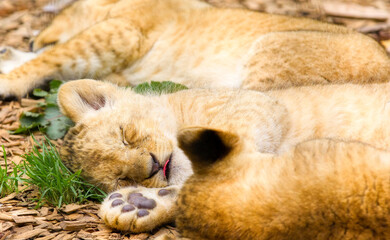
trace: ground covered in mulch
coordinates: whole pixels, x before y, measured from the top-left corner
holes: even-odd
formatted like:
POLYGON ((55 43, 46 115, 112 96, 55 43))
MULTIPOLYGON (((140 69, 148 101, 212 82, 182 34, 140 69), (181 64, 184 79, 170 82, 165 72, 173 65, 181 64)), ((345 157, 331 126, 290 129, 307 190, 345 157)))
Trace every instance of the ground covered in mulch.
MULTIPOLYGON (((162 234, 169 234, 173 236, 177 236, 175 229, 169 226, 159 229, 154 232, 135 235, 124 234, 111 230, 104 225, 97 215, 99 203, 90 202, 82 205, 71 204, 58 208, 46 205, 35 210, 36 202, 30 200, 39 196, 36 189, 29 188, 17 193, 13 193, 0 200, 0 240, 11 239, 124 239, 140 240, 152 239, 162 234)), ((390 2, 385 0, 348 0, 336 1, 314 0, 208 0, 213 4, 222 7, 243 7, 258 11, 309 17, 338 24, 343 24, 369 35, 381 43, 390 53, 390 2)), ((0 0, 0 46, 11 46, 27 52, 29 39, 33 37, 42 29, 49 24, 55 13, 52 5, 47 5, 51 0, 0 0)), ((17 164, 23 160, 22 155, 31 151, 33 140, 30 136, 9 134, 9 130, 16 130, 19 126, 18 120, 21 113, 30 110, 35 107, 37 100, 24 98, 19 102, 0 102, 0 145, 4 145, 8 159, 8 163, 13 162, 17 164)), ((0 167, 5 168, 5 162, 0 149, 0 167)), ((42 141, 43 135, 35 132, 35 138, 42 141)), ((12 164, 10 164, 8 172, 12 172, 12 164)), ((61 145, 61 139, 55 143, 61 145)), ((25 186, 19 186, 21 190, 25 186)))

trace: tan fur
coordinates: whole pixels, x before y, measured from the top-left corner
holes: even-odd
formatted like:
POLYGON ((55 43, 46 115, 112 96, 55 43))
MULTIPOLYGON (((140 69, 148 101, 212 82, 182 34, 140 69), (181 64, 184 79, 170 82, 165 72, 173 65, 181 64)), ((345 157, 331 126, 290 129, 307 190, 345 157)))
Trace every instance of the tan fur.
POLYGON ((219 159, 207 160, 201 156, 206 153, 197 152, 201 144, 205 144, 204 149, 211 151, 213 144, 202 136, 204 129, 194 128, 183 130, 179 136, 180 145, 193 162, 195 174, 191 176, 181 190, 178 202, 178 211, 176 223, 184 236, 193 239, 238 239, 242 240, 263 239, 365 239, 390 239, 390 178, 390 153, 382 151, 362 143, 327 140, 315 140, 299 144, 294 148, 279 156, 272 156, 250 151, 245 147, 245 139, 239 139, 236 135, 216 133, 231 151, 219 159))
POLYGON ((54 19, 53 23, 38 36, 33 43, 33 50, 37 51, 54 44, 35 59, 24 64, 8 74, 0 76, 0 95, 21 97, 33 88, 52 78, 67 80, 83 78, 105 79, 121 85, 133 85, 152 80, 157 81, 171 80, 192 87, 212 87, 243 88, 261 90, 301 85, 353 82, 358 83, 383 82, 388 80, 390 72, 390 61, 384 50, 373 39, 343 27, 306 19, 259 13, 241 9, 218 9, 198 0, 81 0, 66 9, 54 19))
POLYGON ((390 100, 390 84, 378 84, 356 85, 350 84, 301 87, 264 93, 246 90, 217 90, 193 89, 160 96, 144 96, 136 94, 130 89, 122 89, 111 84, 90 80, 81 80, 64 84, 59 91, 59 104, 63 113, 71 118, 76 124, 66 136, 61 152, 63 162, 74 171, 82 168, 82 174, 86 179, 109 192, 128 185, 139 186, 138 188, 121 189, 124 201, 131 192, 145 192, 149 197, 154 195, 158 205, 148 217, 139 218, 135 215, 122 215, 119 208, 113 209, 111 199, 107 198, 102 205, 101 216, 109 226, 122 230, 135 232, 148 231, 155 227, 165 223, 175 215, 174 203, 176 195, 165 198, 157 196, 158 188, 165 187, 174 187, 176 192, 192 172, 190 163, 178 146, 176 136, 180 128, 195 125, 218 129, 238 135, 245 140, 245 147, 250 152, 259 152, 273 154, 282 154, 301 142, 316 138, 335 138, 347 141, 355 140, 367 142, 378 148, 390 150, 390 117, 388 104, 390 100), (153 158, 150 153, 154 155, 162 168, 168 159, 171 155, 170 173, 168 178, 164 177, 161 169, 151 177, 153 158))
POLYGON ((11 47, 0 47, 0 74, 6 74, 10 72, 15 68, 18 67, 28 61, 35 58, 38 54, 27 52, 23 52, 18 50, 11 47))

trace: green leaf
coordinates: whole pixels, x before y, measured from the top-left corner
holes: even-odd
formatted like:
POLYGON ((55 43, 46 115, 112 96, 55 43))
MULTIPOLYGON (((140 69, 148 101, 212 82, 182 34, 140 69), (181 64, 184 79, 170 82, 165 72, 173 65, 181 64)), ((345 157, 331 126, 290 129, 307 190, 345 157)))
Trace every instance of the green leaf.
POLYGON ((48 94, 45 98, 45 101, 47 105, 57 106, 57 93, 50 93, 52 94, 48 94))
POLYGON ((58 139, 63 137, 66 133, 68 129, 74 125, 72 121, 68 118, 62 114, 57 106, 48 106, 45 110, 45 120, 51 124, 46 128, 46 133, 50 139, 58 139))
POLYGON ((50 139, 55 139, 62 138, 70 127, 73 126, 73 122, 68 118, 62 115, 57 104, 57 93, 62 81, 54 80, 49 83, 50 89, 49 93, 40 89, 34 89, 35 96, 45 97, 45 102, 37 105, 38 111, 44 113, 26 112, 21 115, 20 121, 21 125, 19 128, 12 132, 14 134, 24 133, 28 133, 34 130, 40 130, 41 132, 45 132, 50 139))
POLYGON ((60 84, 61 86, 63 82, 59 80, 52 80, 52 82, 51 80, 49 84, 50 90, 50 92, 54 92, 57 93, 60 86, 60 84))
POLYGON ((188 89, 186 86, 172 82, 168 81, 159 82, 153 81, 150 83, 144 83, 140 84, 133 88, 133 91, 140 94, 157 94, 159 95, 169 93, 173 93, 182 90, 188 89))
POLYGON ((27 112, 25 112, 21 115, 20 120, 20 126, 17 130, 11 131, 11 133, 16 134, 24 133, 28 133, 31 131, 35 130, 39 127, 45 128, 46 127, 48 123, 44 118, 43 114, 37 113, 27 112))
POLYGON ((48 95, 48 92, 41 89, 37 89, 39 88, 33 90, 33 95, 37 97, 44 97, 48 95))

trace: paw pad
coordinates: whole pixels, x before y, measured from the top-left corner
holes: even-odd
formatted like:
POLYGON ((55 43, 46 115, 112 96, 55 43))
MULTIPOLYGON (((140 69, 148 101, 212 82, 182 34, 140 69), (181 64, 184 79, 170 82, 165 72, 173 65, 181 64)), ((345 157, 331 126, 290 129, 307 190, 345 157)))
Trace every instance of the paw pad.
POLYGON ((129 200, 128 198, 129 203, 133 204, 134 205, 138 208, 145 209, 152 209, 156 207, 156 203, 155 200, 146 198, 140 193, 133 193, 129 195, 129 200))
POLYGON ((115 207, 123 204, 124 202, 124 201, 120 199, 117 199, 113 201, 111 205, 113 206, 111 207, 115 207))
POLYGON ((130 212, 136 209, 133 205, 126 205, 122 208, 121 212, 126 213, 126 212, 130 212))
POLYGON ((158 195, 160 196, 164 196, 168 195, 171 191, 170 191, 166 189, 162 189, 158 191, 158 195))
MULTIPOLYGON (((149 215, 149 211, 147 210, 151 210, 154 209, 157 205, 156 201, 143 196, 143 194, 139 193, 133 193, 129 194, 127 201, 127 202, 123 201, 123 195, 119 193, 112 193, 114 194, 110 195, 109 200, 113 200, 111 204, 111 207, 115 207, 119 206, 124 205, 121 210, 122 213, 125 213, 133 211, 137 209, 138 209, 137 214, 138 217, 141 217, 149 215)), ((167 195, 170 191, 163 189, 163 195, 159 194, 161 196, 167 195)))
POLYGON ((122 198, 123 197, 122 194, 118 193, 114 193, 108 198, 111 200, 115 198, 122 198))
POLYGON ((119 189, 119 190, 110 194, 102 204, 99 215, 107 225, 118 230, 129 231, 136 233, 150 231, 158 226, 174 221, 174 213, 175 203, 179 189, 177 186, 170 186, 166 188, 157 188, 135 187, 128 187, 119 189))
POLYGON ((141 217, 149 215, 149 211, 145 210, 146 209, 142 209, 138 211, 137 214, 138 217, 141 217))

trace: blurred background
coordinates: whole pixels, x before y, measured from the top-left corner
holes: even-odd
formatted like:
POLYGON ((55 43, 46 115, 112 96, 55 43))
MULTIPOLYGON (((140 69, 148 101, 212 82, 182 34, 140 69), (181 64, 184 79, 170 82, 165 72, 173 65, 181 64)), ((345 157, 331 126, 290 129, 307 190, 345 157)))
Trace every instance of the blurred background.
MULTIPOLYGON (((247 8, 256 11, 274 13, 287 15, 308 17, 324 21, 345 25, 371 36, 383 44, 390 51, 390 44, 388 40, 390 39, 390 0, 205 0, 214 5, 220 7, 247 8)), ((51 19, 64 7, 75 0, 0 0, 0 46, 6 45, 15 47, 21 50, 28 50, 28 42, 30 38, 39 33, 39 31, 49 24, 51 19)))

